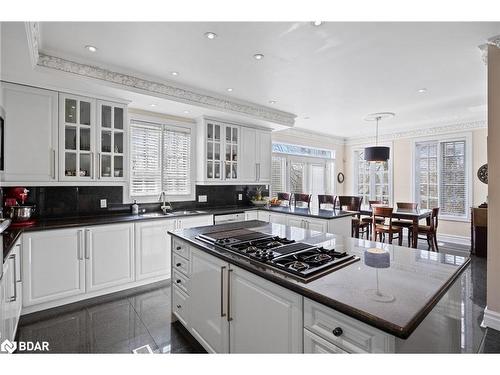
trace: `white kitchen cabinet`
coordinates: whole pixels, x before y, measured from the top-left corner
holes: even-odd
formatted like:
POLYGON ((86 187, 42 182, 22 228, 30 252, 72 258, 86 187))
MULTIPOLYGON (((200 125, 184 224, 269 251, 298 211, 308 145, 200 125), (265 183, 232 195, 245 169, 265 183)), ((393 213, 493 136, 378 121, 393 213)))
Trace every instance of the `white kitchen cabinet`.
POLYGON ((95 155, 96 147, 95 143, 96 135, 95 104, 95 99, 64 93, 59 93, 59 161, 60 179, 66 181, 89 181, 96 178, 95 155))
POLYGON ((256 133, 256 151, 257 177, 257 182, 264 184, 269 184, 271 180, 271 168, 272 146, 272 136, 270 131, 258 130, 256 133))
POLYGON ((213 225, 213 215, 201 215, 197 216, 192 216, 184 217, 176 219, 176 225, 175 229, 187 229, 202 226, 213 225))
POLYGON ((288 215, 287 218, 286 224, 289 226, 297 227, 309 230, 317 231, 325 233, 328 232, 328 222, 324 220, 306 217, 295 215, 288 215))
POLYGON ((4 99, 5 119, 5 136, 4 140, 5 154, 5 169, 2 180, 10 182, 43 182, 56 181, 58 177, 57 165, 58 157, 57 153, 58 127, 58 96, 57 92, 20 85, 5 83, 1 82, 1 87, 4 99))
POLYGON ((100 225, 85 229, 85 248, 86 270, 86 289, 87 293, 93 291, 131 282, 134 281, 134 226, 130 223, 125 224, 100 225))
POLYGON ((315 334, 311 332, 307 329, 304 329, 304 353, 308 354, 347 354, 347 352, 341 349, 335 345, 323 339, 315 334))
POLYGON ((229 327, 227 317, 227 288, 224 280, 228 267, 228 263, 194 248, 191 248, 191 264, 189 308, 190 314, 189 318, 190 330, 193 335, 204 347, 208 352, 223 353, 228 353, 229 347, 229 327))
POLYGON ((22 252, 23 306, 25 307, 61 299, 72 296, 85 294, 85 279, 84 242, 83 229, 77 228, 24 233, 22 241, 22 252))
POLYGON ((126 162, 125 158, 127 145, 126 106, 118 103, 97 100, 97 156, 97 179, 104 181, 125 181, 126 162))
POLYGON ((8 339, 13 341, 15 337, 21 311, 22 301, 22 297, 20 268, 20 244, 18 241, 14 246, 9 256, 5 261, 3 268, 3 274, 0 289, 4 289, 0 293, 3 295, 0 316, 0 322, 1 339, 8 339))
POLYGON ((231 264, 228 279, 229 296, 228 301, 228 315, 230 322, 230 353, 301 353, 303 349, 302 334, 303 327, 302 318, 302 297, 297 294, 231 264))
POLYGON ((5 287, 4 272, 7 266, 4 264, 2 264, 0 270, 0 339, 7 336, 6 333, 6 311, 7 307, 5 287))
POLYGON ((253 211, 245 211, 244 213, 245 221, 255 220, 259 220, 258 216, 258 212, 260 212, 255 210, 253 211))
POLYGON ((269 216, 269 222, 271 223, 275 223, 285 225, 287 224, 287 216, 282 214, 270 213, 269 216))
POLYGON ((174 229, 175 221, 172 219, 166 219, 164 220, 156 220, 138 223, 135 224, 135 270, 136 280, 138 280, 164 276, 166 278, 170 277, 171 249, 171 237, 167 232, 174 229))

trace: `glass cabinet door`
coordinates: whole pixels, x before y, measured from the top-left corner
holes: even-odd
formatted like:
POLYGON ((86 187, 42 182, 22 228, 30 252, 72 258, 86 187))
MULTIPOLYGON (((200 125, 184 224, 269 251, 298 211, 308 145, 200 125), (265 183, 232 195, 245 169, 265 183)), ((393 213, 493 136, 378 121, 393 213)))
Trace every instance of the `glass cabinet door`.
POLYGON ((206 174, 207 172, 206 179, 213 180, 222 179, 222 167, 221 169, 222 161, 222 140, 221 135, 222 125, 211 122, 206 123, 207 129, 207 138, 206 161, 207 165, 206 174))
POLYGON ((224 141, 225 145, 224 160, 224 175, 226 180, 232 180, 238 178, 238 169, 239 147, 239 128, 237 127, 225 125, 225 137, 224 141))
POLYGON ((124 154, 125 136, 124 132, 125 124, 124 125, 125 118, 124 107, 114 103, 98 101, 98 127, 99 131, 98 136, 98 179, 123 179, 124 175, 124 154))
POLYGON ((93 141, 93 125, 92 121, 93 115, 93 104, 91 99, 74 96, 61 96, 60 100, 61 104, 62 133, 61 146, 63 154, 62 159, 64 174, 64 179, 71 179, 85 180, 93 178, 93 152, 94 148, 93 141))

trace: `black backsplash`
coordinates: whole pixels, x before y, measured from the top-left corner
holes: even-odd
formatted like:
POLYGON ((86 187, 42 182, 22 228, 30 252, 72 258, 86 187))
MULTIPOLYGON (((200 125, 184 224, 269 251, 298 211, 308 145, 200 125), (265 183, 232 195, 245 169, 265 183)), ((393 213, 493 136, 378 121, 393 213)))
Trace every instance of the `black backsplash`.
MULTIPOLYGON (((27 204, 37 205, 34 217, 39 218, 71 217, 78 216, 99 215, 115 213, 130 213, 130 203, 123 203, 123 187, 119 186, 72 186, 44 187, 30 186, 27 204), (107 209, 100 209, 100 199, 107 199, 107 209)), ((218 185, 214 186, 196 185, 195 201, 171 202, 174 210, 181 209, 208 208, 238 206, 244 207, 251 205, 250 200, 256 194, 257 185, 218 185), (198 203, 198 195, 207 195, 207 202, 198 203), (238 194, 242 194, 242 201, 238 199, 238 194)), ((139 204, 141 208, 151 211, 159 210, 160 203, 151 203, 139 204)), ((262 195, 268 196, 268 190, 262 185, 262 195)))

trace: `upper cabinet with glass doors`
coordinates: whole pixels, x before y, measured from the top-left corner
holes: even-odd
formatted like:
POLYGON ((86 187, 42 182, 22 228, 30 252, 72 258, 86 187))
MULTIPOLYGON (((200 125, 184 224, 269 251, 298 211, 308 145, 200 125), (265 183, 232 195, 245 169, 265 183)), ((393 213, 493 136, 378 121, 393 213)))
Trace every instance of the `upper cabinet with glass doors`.
POLYGON ((60 179, 71 181, 123 181, 125 176, 126 118, 126 106, 121 104, 61 93, 59 99, 60 118, 59 122, 60 130, 59 144, 60 154, 60 179))
POLYGON ((105 180, 124 180, 124 160, 126 140, 125 135, 125 106, 111 102, 97 101, 98 114, 97 112, 98 134, 97 139, 98 143, 97 158, 97 178, 105 180))
POLYGON ((60 131, 59 142, 60 180, 91 180, 95 178, 95 163, 94 163, 96 124, 95 119, 95 100, 89 98, 66 94, 59 94, 59 121, 60 131))

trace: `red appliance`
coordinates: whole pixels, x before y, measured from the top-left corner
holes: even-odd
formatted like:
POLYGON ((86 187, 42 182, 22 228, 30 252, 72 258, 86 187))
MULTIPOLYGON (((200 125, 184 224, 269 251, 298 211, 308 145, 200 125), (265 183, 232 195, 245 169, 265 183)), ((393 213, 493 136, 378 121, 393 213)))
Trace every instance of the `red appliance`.
MULTIPOLYGON (((11 207, 18 206, 25 206, 25 203, 28 197, 29 190, 23 187, 10 187, 5 189, 5 196, 4 203, 5 211, 8 212, 11 210, 11 207)), ((36 223, 34 219, 20 220, 13 219, 11 227, 21 227, 30 226, 36 223)))

